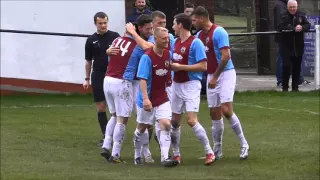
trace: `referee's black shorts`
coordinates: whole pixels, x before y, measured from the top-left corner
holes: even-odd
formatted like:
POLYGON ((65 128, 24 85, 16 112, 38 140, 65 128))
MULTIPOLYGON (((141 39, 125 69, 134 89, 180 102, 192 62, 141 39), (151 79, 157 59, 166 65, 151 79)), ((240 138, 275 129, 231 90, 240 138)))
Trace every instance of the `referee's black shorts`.
POLYGON ((105 75, 106 72, 97 71, 93 71, 91 74, 91 83, 93 91, 94 102, 100 102, 105 101, 105 97, 103 87, 105 75))

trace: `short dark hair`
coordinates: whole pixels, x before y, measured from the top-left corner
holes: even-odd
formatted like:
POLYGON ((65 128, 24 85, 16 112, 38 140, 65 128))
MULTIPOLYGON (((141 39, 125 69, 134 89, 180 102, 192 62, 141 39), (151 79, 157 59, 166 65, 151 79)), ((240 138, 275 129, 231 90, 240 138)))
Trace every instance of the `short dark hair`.
POLYGON ((139 36, 140 34, 140 30, 139 32, 138 26, 136 22, 132 22, 133 26, 134 24, 135 30, 136 31, 139 36))
POLYGON ((186 3, 184 7, 184 9, 189 8, 193 8, 194 10, 195 6, 191 3, 186 3))
POLYGON ((187 15, 183 13, 181 13, 175 16, 174 17, 176 21, 177 24, 182 24, 183 28, 188 29, 186 30, 190 30, 192 25, 192 21, 190 17, 190 16, 187 15))
POLYGON ((202 17, 209 18, 209 13, 203 6, 199 6, 195 8, 191 15, 201 16, 202 17))
POLYGON ((166 17, 166 15, 161 11, 157 11, 159 10, 152 12, 151 16, 152 16, 153 19, 157 17, 162 18, 160 19, 165 19, 166 17))
POLYGON ((96 23, 98 17, 99 18, 107 18, 108 21, 108 15, 106 13, 102 12, 97 12, 94 16, 94 23, 96 23))
POLYGON ((136 23, 138 26, 144 26, 144 25, 152 22, 153 20, 153 18, 149 15, 143 14, 141 15, 137 18, 136 23))

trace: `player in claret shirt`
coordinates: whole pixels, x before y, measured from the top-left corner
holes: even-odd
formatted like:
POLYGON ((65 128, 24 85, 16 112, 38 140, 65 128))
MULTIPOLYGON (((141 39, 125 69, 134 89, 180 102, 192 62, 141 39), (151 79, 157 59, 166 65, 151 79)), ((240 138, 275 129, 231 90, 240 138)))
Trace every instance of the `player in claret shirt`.
POLYGON ((172 114, 171 107, 166 90, 166 88, 171 82, 170 62, 171 56, 169 51, 165 48, 168 46, 169 38, 168 30, 162 27, 157 27, 154 32, 156 45, 146 52, 141 58, 139 64, 137 76, 140 80, 140 87, 137 99, 137 127, 134 133, 135 158, 134 163, 140 165, 143 163, 141 159, 141 151, 142 145, 148 143, 148 136, 145 132, 148 126, 153 125, 154 121, 159 121, 160 127, 161 128, 160 133, 161 163, 165 166, 171 167, 178 164, 178 160, 173 160, 168 157, 171 142, 170 131, 170 122, 172 114))
MULTIPOLYGON (((126 30, 132 34, 136 41, 138 46, 135 49, 133 54, 131 58, 133 62, 139 62, 139 61, 145 50, 147 50, 153 47, 155 43, 154 35, 150 36, 148 39, 144 38, 140 35, 140 37, 134 30, 134 26, 130 23, 129 22, 126 26, 126 30)), ((152 20, 153 28, 161 27, 165 28, 166 26, 166 16, 163 12, 159 11, 155 11, 151 14, 152 20)), ((149 144, 145 144, 142 149, 142 153, 144 157, 145 161, 150 163, 153 162, 149 148, 149 144)), ((173 35, 169 32, 169 41, 168 46, 165 48, 171 51, 172 51, 174 44, 175 40, 173 35)), ((159 145, 159 138, 160 129, 159 124, 157 121, 155 124, 155 128, 156 132, 155 139, 159 145)), ((153 130, 153 126, 149 126, 148 128, 149 138, 149 142, 151 139, 153 130)), ((166 89, 168 96, 169 100, 171 100, 171 86, 168 86, 166 89)), ((138 83, 134 83, 134 85, 136 84, 138 83)))
POLYGON ((131 81, 123 79, 123 75, 125 71, 131 55, 136 45, 136 43, 131 36, 130 37, 127 33, 124 37, 120 37, 115 39, 111 45, 110 49, 117 49, 120 51, 114 55, 110 56, 109 64, 104 81, 104 91, 109 110, 113 118, 109 121, 106 127, 106 133, 102 149, 101 155, 105 157, 108 160, 115 163, 119 163, 123 162, 120 158, 120 154, 125 135, 125 131, 127 123, 133 109, 134 98, 132 88, 133 90, 133 85, 131 81), (112 141, 113 137, 113 142, 112 155, 110 152, 112 141))
POLYGON ((173 159, 180 160, 180 126, 181 116, 183 112, 183 108, 185 107, 188 124, 192 129, 197 137, 201 142, 205 150, 206 157, 205 161, 205 165, 209 165, 213 163, 215 159, 212 149, 205 130, 199 122, 197 116, 199 109, 200 102, 201 80, 203 71, 206 71, 207 62, 204 45, 201 40, 191 35, 190 30, 192 21, 190 17, 182 13, 175 16, 173 28, 178 37, 176 40, 173 53, 173 62, 170 66, 174 72, 174 77, 172 87, 172 109, 173 113, 171 134, 172 136, 172 144, 174 156, 173 159))
POLYGON ((236 73, 231 58, 228 34, 225 29, 210 22, 208 12, 204 7, 200 6, 193 11, 192 16, 193 25, 198 29, 202 30, 196 35, 205 42, 208 56, 208 67, 207 90, 207 99, 210 110, 210 113, 212 121, 212 134, 214 142, 214 152, 217 158, 218 159, 222 158, 222 139, 224 128, 222 113, 228 120, 233 130, 238 137, 240 142, 240 159, 246 159, 248 156, 249 146, 244 135, 240 121, 233 111, 233 99, 236 83, 236 73))

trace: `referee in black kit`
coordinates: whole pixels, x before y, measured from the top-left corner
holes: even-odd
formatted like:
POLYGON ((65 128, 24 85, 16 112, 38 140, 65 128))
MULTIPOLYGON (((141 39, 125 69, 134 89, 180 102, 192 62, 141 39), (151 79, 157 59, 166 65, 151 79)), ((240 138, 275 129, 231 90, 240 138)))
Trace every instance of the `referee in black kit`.
MULTIPOLYGON (((91 82, 93 93, 94 100, 96 103, 98 119, 103 136, 104 136, 108 119, 107 121, 106 109, 107 107, 103 87, 104 79, 106 72, 108 64, 108 56, 116 52, 113 51, 118 51, 118 49, 113 49, 111 48, 108 50, 109 47, 116 38, 120 36, 117 32, 115 32, 108 30, 108 17, 106 13, 102 12, 99 12, 94 15, 94 22, 98 31, 89 37, 88 38, 85 45, 85 61, 86 59, 85 70, 86 72, 85 81, 83 85, 84 89, 88 89, 90 82, 90 72, 91 73, 91 82), (94 61, 92 66, 92 60, 94 61), (91 71, 91 67, 92 69, 92 74, 91 71)), ((103 143, 102 139, 99 144, 103 143)))

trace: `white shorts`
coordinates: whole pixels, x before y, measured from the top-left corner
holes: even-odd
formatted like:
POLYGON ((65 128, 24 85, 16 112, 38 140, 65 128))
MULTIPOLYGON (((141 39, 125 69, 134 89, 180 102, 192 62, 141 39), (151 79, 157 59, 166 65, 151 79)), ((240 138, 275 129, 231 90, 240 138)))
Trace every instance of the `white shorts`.
POLYGON ((172 97, 172 85, 167 87, 166 88, 166 93, 167 91, 168 98, 170 102, 171 103, 172 103, 171 99, 172 99, 171 95, 172 97))
POLYGON ((117 116, 124 117, 130 117, 133 109, 133 99, 132 82, 129 81, 106 76, 104 79, 104 91, 108 108, 111 114, 112 113, 116 113, 117 116))
POLYGON ((209 81, 213 78, 213 74, 209 74, 207 77, 207 89, 206 91, 207 95, 207 99, 209 108, 216 107, 220 107, 222 103, 233 102, 234 92, 235 92, 236 80, 236 72, 233 68, 232 70, 228 70, 221 73, 217 81, 217 86, 213 89, 209 89, 208 86, 209 81))
POLYGON ((136 102, 139 89, 140 85, 140 81, 138 80, 134 80, 133 83, 133 113, 136 113, 137 111, 136 102))
POLYGON ((172 116, 171 106, 169 102, 167 102, 155 107, 153 107, 151 111, 152 112, 145 111, 144 109, 137 106, 137 122, 141 124, 144 124, 153 125, 155 121, 157 121, 161 119, 167 119, 171 120, 172 116))
POLYGON ((173 82, 172 87, 172 112, 178 114, 182 114, 184 111, 184 106, 186 112, 198 112, 199 110, 200 100, 201 86, 201 82, 197 80, 192 80, 194 81, 190 81, 183 83, 179 83, 173 82))

